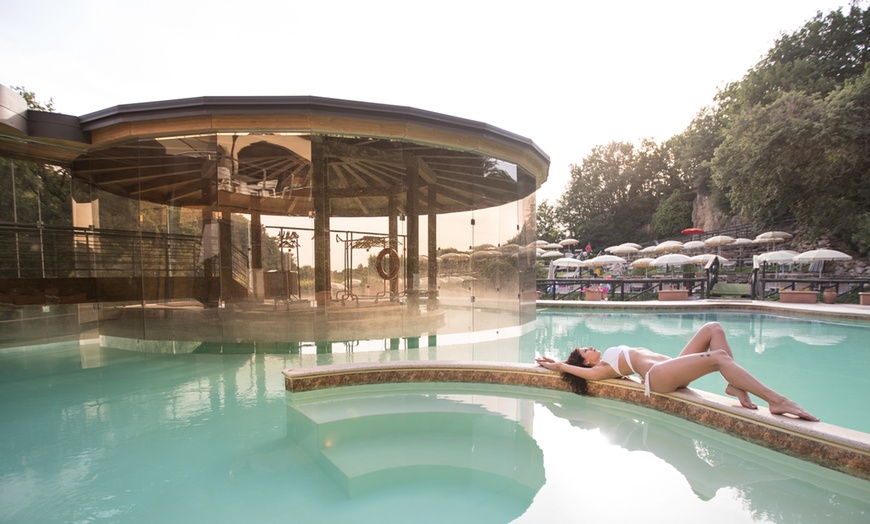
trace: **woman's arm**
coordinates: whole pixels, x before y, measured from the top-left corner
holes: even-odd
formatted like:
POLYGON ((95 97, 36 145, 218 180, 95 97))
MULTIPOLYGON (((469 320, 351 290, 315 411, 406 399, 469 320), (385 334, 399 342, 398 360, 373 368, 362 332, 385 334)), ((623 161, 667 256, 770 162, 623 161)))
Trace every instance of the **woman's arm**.
POLYGON ((546 357, 536 358, 536 363, 549 370, 570 374, 588 380, 602 380, 610 378, 616 378, 620 376, 607 364, 599 364, 590 368, 566 364, 565 362, 558 362, 546 357))

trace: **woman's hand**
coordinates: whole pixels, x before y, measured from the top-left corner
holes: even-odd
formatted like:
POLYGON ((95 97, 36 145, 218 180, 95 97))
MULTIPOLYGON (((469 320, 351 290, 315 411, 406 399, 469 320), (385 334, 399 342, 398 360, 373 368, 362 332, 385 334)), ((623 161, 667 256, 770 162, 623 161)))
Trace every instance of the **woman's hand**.
POLYGON ((545 368, 546 369, 554 371, 558 371, 558 368, 561 363, 547 357, 540 357, 535 359, 537 364, 545 368))

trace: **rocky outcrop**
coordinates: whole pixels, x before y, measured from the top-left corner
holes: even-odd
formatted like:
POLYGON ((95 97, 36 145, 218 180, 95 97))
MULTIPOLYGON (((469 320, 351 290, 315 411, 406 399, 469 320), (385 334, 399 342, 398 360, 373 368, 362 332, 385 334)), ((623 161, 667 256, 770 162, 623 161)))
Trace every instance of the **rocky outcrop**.
POLYGON ((694 227, 698 227, 707 231, 713 231, 732 226, 744 224, 747 222, 739 216, 733 216, 727 215, 718 210, 714 204, 711 196, 698 194, 693 202, 692 223, 694 227))

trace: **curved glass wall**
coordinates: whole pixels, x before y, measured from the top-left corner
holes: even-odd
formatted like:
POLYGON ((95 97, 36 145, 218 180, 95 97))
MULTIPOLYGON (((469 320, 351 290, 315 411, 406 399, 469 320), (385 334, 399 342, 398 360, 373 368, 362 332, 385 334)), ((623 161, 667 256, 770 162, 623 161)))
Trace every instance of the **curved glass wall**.
POLYGON ((70 334, 83 330, 152 351, 283 351, 324 354, 366 347, 420 349, 486 339, 515 338, 534 322, 534 203, 535 178, 521 166, 471 152, 404 141, 353 136, 277 133, 215 133, 130 140, 84 154, 66 166, 52 166, 8 158, 0 159, 0 196, 14 204, 0 210, 5 255, 0 262, 0 299, 5 316, 3 342, 39 335, 38 322, 68 317, 59 329, 70 334))

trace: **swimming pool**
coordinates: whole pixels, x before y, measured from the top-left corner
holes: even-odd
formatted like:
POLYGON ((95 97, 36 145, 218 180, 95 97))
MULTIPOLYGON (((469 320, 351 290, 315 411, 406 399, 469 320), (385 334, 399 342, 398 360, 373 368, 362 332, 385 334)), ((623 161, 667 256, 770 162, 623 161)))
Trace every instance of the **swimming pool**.
MULTIPOLYGON (((658 412, 626 404, 553 391, 503 386, 428 384, 357 387, 287 395, 280 370, 301 364, 404 359, 464 359, 530 361, 536 351, 567 351, 578 343, 604 345, 614 339, 665 351, 707 320, 723 322, 741 362, 755 355, 776 357, 777 361, 746 365, 757 376, 797 358, 796 373, 816 369, 804 360, 850 346, 866 327, 833 321, 834 332, 809 320, 780 317, 744 318, 738 313, 646 314, 630 319, 610 315, 539 311, 537 329, 520 337, 516 347, 501 341, 388 351, 356 345, 334 346, 331 355, 302 347, 298 353, 249 351, 239 354, 130 351, 95 341, 0 349, 0 429, 3 451, 0 461, 0 522, 178 521, 403 522, 537 522, 577 518, 613 521, 615 515, 668 515, 673 522, 828 522, 867 522, 870 484, 658 412), (813 343, 793 357, 788 351, 805 338, 813 343)), ((811 378, 775 384, 805 406, 813 406, 798 386, 811 378)), ((860 357, 831 367, 847 371, 866 364, 860 357)), ((829 423, 834 415, 820 405, 815 410, 829 423)), ((762 379, 774 385, 773 375, 762 379)))
POLYGON ((576 519, 606 521, 640 515, 669 515, 672 522, 791 522, 866 522, 870 509, 870 482, 788 457, 671 416, 635 406, 560 392, 510 386, 439 384, 404 384, 342 388, 286 395, 280 372, 293 356, 270 354, 229 355, 149 354, 96 346, 63 343, 0 351, 0 394, 3 452, 0 461, 0 522, 445 522, 544 522, 576 519))

